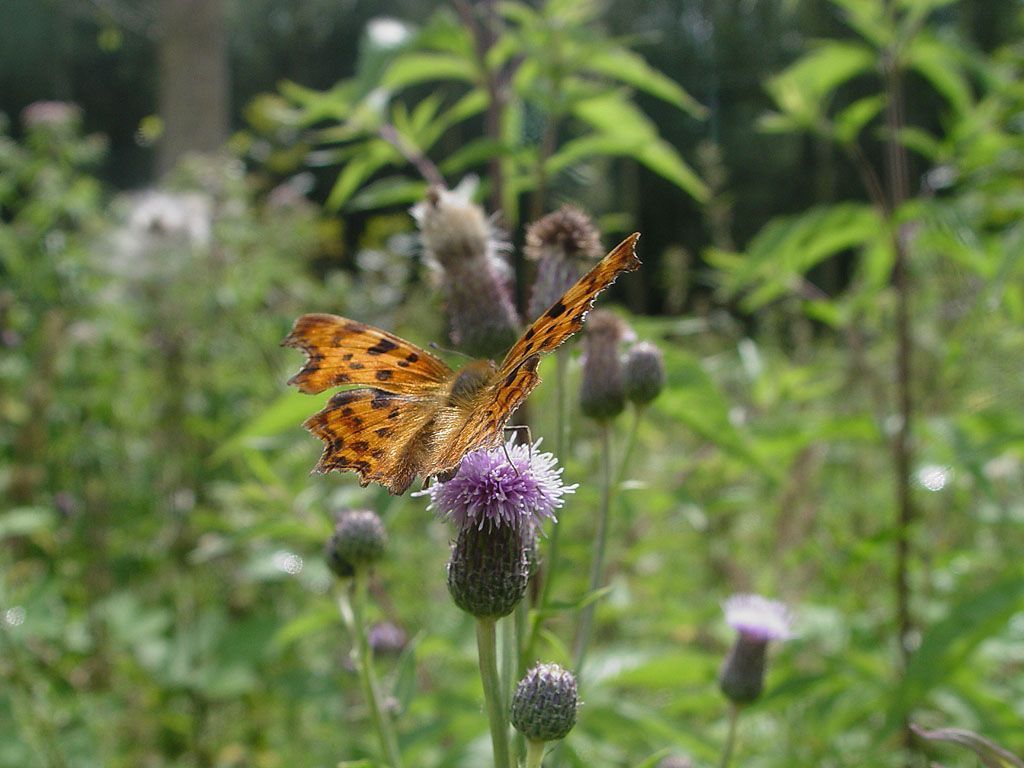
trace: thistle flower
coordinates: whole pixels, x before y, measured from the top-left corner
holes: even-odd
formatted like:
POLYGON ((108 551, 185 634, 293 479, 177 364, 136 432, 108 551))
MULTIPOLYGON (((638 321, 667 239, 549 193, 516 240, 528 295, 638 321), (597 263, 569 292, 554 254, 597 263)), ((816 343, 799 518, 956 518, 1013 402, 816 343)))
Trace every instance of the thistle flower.
POLYGON ((673 756, 668 756, 659 761, 656 768, 693 768, 693 764, 692 761, 684 757, 672 755, 673 756))
POLYGON ((725 696, 738 705, 755 701, 763 691, 767 644, 773 640, 785 640, 791 636, 792 617, 785 604, 756 595, 743 594, 730 597, 723 605, 726 622, 739 633, 719 675, 719 685, 725 696))
POLYGON ((655 345, 649 342, 640 342, 632 347, 627 354, 623 367, 624 377, 624 389, 626 398, 637 406, 645 406, 659 395, 666 383, 666 374, 664 362, 661 352, 655 345))
POLYGON ((405 647, 407 640, 407 635, 400 627, 390 622, 384 621, 373 624, 368 633, 368 642, 375 655, 398 655, 405 647))
POLYGON ((454 477, 413 495, 426 495, 431 499, 427 509, 452 519, 460 529, 510 527, 520 531, 531 525, 540 525, 546 518, 555 519, 555 511, 564 505, 563 495, 576 491, 577 485, 564 485, 561 476, 563 470, 551 452, 539 452, 540 440, 532 445, 514 445, 511 438, 506 445, 508 457, 501 448, 479 450, 466 455, 454 477))
POLYGON ((579 398, 582 412, 587 416, 599 420, 611 419, 625 408, 625 389, 623 372, 619 352, 619 345, 629 331, 628 326, 612 312, 605 310, 596 310, 589 315, 584 331, 584 359, 579 398))
POLYGON ((479 619, 495 619, 508 615, 524 597, 529 580, 529 564, 521 533, 518 528, 507 525, 487 528, 471 526, 462 528, 454 545, 448 567, 447 582, 450 594, 458 607, 479 619))
POLYGON ((578 706, 577 684, 573 674, 556 664, 538 664, 529 670, 518 684, 512 700, 510 718, 512 723, 530 742, 546 742, 564 738, 575 725, 578 706))
POLYGON ((339 517, 333 534, 326 545, 325 554, 328 566, 340 579, 354 576, 356 569, 371 565, 382 557, 387 547, 387 534, 382 522, 373 511, 347 511, 339 517))
POLYGON ((464 352, 477 357, 494 358, 505 352, 517 339, 519 322, 512 299, 511 270, 499 253, 507 248, 480 207, 470 200, 476 181, 466 180, 453 191, 435 187, 430 189, 425 200, 413 207, 411 212, 418 225, 427 258, 440 267, 447 304, 452 342, 464 352))
POLYGON ((536 318, 557 301, 601 255, 602 249, 598 231, 587 214, 575 206, 563 206, 558 210, 540 219, 528 228, 524 252, 527 259, 538 262, 537 274, 528 307, 529 317, 536 318))

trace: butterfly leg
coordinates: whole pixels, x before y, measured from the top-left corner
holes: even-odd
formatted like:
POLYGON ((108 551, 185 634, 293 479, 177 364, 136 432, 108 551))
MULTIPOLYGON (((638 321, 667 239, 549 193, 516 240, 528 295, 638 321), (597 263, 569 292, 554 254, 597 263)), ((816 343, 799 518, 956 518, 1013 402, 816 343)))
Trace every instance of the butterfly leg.
POLYGON ((515 472, 516 476, 520 476, 520 472, 512 460, 510 455, 508 449, 507 443, 503 441, 502 446, 506 459, 515 472))

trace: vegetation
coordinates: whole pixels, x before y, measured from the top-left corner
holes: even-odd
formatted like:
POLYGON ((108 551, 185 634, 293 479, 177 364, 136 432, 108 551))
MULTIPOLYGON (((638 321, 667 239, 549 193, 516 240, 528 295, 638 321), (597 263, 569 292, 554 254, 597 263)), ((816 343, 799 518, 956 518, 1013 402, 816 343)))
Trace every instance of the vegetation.
MULTIPOLYGON (((454 2, 382 39, 366 32, 355 70, 335 85, 287 82, 247 103, 247 125, 221 154, 191 157, 146 192, 115 193, 108 140, 93 132, 90 112, 63 102, 37 102, 0 136, 0 732, 0 766, 505 766, 667 766, 671 765, 830 766, 1020 765, 1024 747, 1024 505, 1024 290, 1024 16, 1000 6, 1000 36, 949 0, 838 0, 825 4, 755 3, 769 33, 782 18, 801 24, 796 46, 762 82, 767 100, 736 100, 723 113, 708 96, 724 91, 673 74, 657 50, 607 33, 625 10, 554 0, 542 4, 454 2), (614 312, 611 354, 602 358, 593 335, 545 358, 526 415, 575 488, 544 527, 526 596, 508 619, 462 612, 449 595, 445 563, 465 532, 426 508, 435 498, 360 487, 352 475, 309 476, 321 446, 299 425, 326 400, 284 389, 301 356, 277 346, 302 312, 332 312, 387 328, 421 345, 446 340, 452 310, 421 256, 409 207, 437 183, 453 188, 470 172, 480 177, 478 202, 507 228, 520 305, 527 306, 537 267, 524 257, 527 225, 569 200, 591 209, 608 246, 638 228, 643 265, 601 299, 614 312), (763 689, 720 669, 747 649, 741 622, 720 607, 735 592, 779 598, 789 611, 771 633, 763 689), (593 394, 634 338, 656 344, 665 365, 665 389, 629 378, 638 398, 593 410, 593 394), (387 530, 364 559, 345 560, 334 518, 344 510, 373 510, 387 530), (542 690, 563 694, 555 724, 533 709, 542 690), (751 147, 769 147, 794 163, 750 157, 751 147), (697 148, 679 138, 716 137, 697 148)), ((723 3, 684 3, 694 49, 725 62, 723 3)), ((651 2, 637 24, 675 13, 651 2)))

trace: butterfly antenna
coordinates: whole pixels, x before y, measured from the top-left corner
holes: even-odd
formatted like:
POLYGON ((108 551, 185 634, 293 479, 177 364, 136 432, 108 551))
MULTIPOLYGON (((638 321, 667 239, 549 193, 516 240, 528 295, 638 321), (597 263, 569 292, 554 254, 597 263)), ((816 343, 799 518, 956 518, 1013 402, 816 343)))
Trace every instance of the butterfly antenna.
POLYGON ((451 349, 441 346, 435 342, 431 341, 428 346, 433 349, 463 357, 467 359, 473 359, 472 356, 458 350, 451 349))

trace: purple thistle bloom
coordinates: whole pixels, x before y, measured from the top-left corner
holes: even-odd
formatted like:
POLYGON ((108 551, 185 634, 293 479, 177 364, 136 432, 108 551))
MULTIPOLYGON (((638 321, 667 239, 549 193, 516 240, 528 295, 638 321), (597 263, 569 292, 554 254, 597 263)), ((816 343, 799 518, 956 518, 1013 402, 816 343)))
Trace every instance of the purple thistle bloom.
POLYGON ((765 642, 773 640, 786 640, 792 636, 792 616, 789 610, 783 603, 752 594, 737 594, 727 599, 722 606, 728 624, 748 639, 765 642))
POLYGON ((557 460, 550 452, 538 453, 539 439, 533 446, 512 444, 512 439, 507 445, 511 465, 502 448, 476 450, 465 457, 454 477, 415 494, 430 496, 429 509, 453 520, 460 529, 475 526, 480 529, 507 525, 518 530, 531 521, 539 525, 546 518, 556 519, 554 511, 564 505, 563 495, 576 491, 577 485, 564 485, 561 476, 563 468, 556 468, 557 460))

